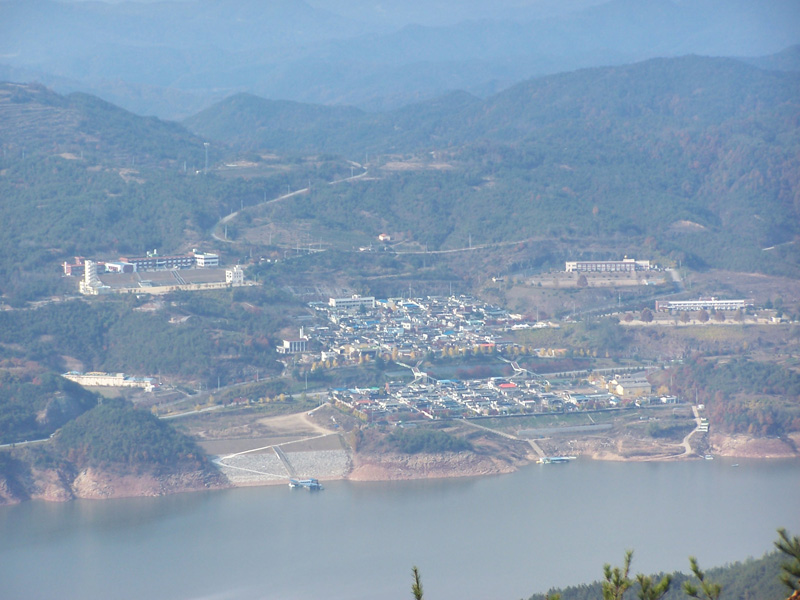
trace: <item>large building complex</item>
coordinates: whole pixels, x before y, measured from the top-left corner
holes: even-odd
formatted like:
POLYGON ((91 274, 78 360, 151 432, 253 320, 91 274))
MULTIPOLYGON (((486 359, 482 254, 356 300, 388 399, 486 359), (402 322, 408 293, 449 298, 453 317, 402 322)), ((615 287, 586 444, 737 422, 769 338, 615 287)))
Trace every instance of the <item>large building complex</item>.
POLYGON ((649 260, 638 260, 627 258, 619 261, 574 261, 565 263, 565 272, 629 272, 650 270, 652 267, 649 260))
MULTIPOLYGON (((117 262, 109 262, 95 261, 95 265, 103 272, 110 272, 125 273, 147 271, 193 268, 211 268, 219 266, 219 255, 211 253, 200 252, 194 248, 190 254, 182 255, 160 256, 155 249, 142 257, 121 257, 117 262)), ((67 262, 63 263, 64 274, 70 276, 77 276, 84 275, 86 262, 85 257, 75 257, 75 262, 71 264, 67 262)))
POLYGON ((655 307, 656 311, 666 312, 667 311, 686 311, 713 310, 725 310, 729 311, 743 309, 754 306, 754 299, 734 299, 730 300, 711 297, 702 297, 697 300, 686 300, 656 301, 655 307))

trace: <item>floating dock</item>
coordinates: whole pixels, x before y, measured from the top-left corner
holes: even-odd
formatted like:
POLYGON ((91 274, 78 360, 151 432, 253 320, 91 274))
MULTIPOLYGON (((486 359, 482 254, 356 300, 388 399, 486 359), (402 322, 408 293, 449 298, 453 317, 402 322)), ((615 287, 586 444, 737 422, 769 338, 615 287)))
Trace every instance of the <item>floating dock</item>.
POLYGON ((292 478, 289 482, 289 487, 293 489, 302 488, 313 490, 322 490, 323 488, 318 479, 313 478, 307 479, 296 479, 292 478))
POLYGON ((545 457, 547 456, 539 458, 538 464, 558 464, 567 463, 573 460, 576 460, 577 456, 567 456, 545 457))

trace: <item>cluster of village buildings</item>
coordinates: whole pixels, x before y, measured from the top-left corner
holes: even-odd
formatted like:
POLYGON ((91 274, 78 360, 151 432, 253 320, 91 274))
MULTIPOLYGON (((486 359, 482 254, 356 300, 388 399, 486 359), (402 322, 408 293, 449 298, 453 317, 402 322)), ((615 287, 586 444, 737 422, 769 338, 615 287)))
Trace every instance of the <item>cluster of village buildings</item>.
POLYGON ((609 377, 597 376, 579 390, 575 390, 565 381, 551 381, 520 368, 515 364, 515 374, 511 376, 469 380, 436 380, 423 373, 418 373, 413 382, 389 382, 382 388, 365 388, 330 390, 331 401, 348 409, 366 421, 424 418, 433 419, 575 411, 616 407, 622 403, 640 405, 653 403, 676 404, 678 399, 670 395, 653 399, 651 386, 643 372, 609 377))
MULTIPOLYGON (((520 347, 503 336, 508 330, 529 327, 558 327, 549 323, 528 323, 519 315, 469 297, 434 297, 409 299, 397 298, 377 300, 373 297, 354 296, 347 298, 330 298, 328 302, 314 302, 309 305, 326 320, 326 325, 314 327, 298 338, 284 340, 279 352, 286 354, 306 354, 307 361, 311 357, 322 361, 335 360, 340 365, 383 357, 398 361, 418 361, 431 352, 449 356, 496 352, 519 353, 520 347)), ((565 354, 565 350, 539 349, 542 353, 552 355, 565 354)))
POLYGON ((649 402, 652 390, 643 373, 596 379, 591 386, 577 391, 550 381, 519 366, 512 358, 521 353, 553 357, 565 355, 566 349, 524 348, 504 337, 508 331, 523 326, 539 327, 556 326, 548 323, 530 324, 501 308, 466 297, 399 298, 380 300, 370 297, 353 296, 349 298, 332 298, 326 303, 312 303, 312 307, 326 318, 326 324, 303 331, 300 338, 284 340, 280 351, 287 355, 304 356, 306 361, 335 361, 341 364, 388 358, 409 369, 414 381, 389 383, 381 388, 331 390, 330 395, 334 402, 351 410, 366 421, 416 416, 430 418, 485 416, 612 407, 622 401, 649 402), (431 353, 446 356, 463 356, 467 354, 495 354, 508 363, 514 375, 470 380, 437 379, 420 370, 421 359, 431 353))

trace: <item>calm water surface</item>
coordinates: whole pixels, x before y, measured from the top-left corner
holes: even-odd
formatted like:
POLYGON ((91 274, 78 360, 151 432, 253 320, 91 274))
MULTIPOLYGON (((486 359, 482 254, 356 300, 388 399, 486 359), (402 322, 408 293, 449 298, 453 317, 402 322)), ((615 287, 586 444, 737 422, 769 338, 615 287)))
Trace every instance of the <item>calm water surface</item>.
POLYGON ((477 479, 391 483, 330 482, 321 494, 279 487, 243 489, 151 499, 73 502, 64 504, 32 503, 0 509, 0 598, 10 599, 263 599, 409 599, 412 564, 421 567, 426 597, 441 600, 497 599, 515 600, 550 587, 590 581, 600 577, 603 562, 619 563, 625 548, 635 548, 634 566, 637 571, 688 569, 688 554, 697 555, 703 568, 762 554, 770 549, 779 525, 800 533, 800 461, 740 462, 718 460, 683 463, 614 464, 577 461, 568 465, 531 466, 511 475, 477 479))

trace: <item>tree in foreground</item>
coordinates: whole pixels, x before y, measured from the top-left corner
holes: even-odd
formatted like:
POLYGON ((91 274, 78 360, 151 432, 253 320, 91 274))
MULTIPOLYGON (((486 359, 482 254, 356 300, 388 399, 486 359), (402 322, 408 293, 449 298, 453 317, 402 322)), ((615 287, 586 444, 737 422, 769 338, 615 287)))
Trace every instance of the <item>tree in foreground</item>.
MULTIPOLYGON (((672 575, 666 575, 658 581, 654 577, 638 574, 632 580, 629 573, 634 552, 630 550, 625 553, 622 567, 612 567, 609 563, 603 566, 604 580, 601 584, 603 600, 623 600, 625 592, 638 583, 637 597, 641 600, 662 600, 669 590, 672 582, 672 575)), ((790 559, 781 566, 782 572, 780 579, 792 592, 788 600, 800 600, 800 536, 790 536, 785 528, 778 529, 779 538, 774 544, 777 549, 790 559)), ((700 568, 696 557, 689 556, 690 568, 698 583, 685 581, 683 585, 684 594, 697 600, 719 600, 722 590, 722 585, 707 580, 705 572, 700 568)), ((412 591, 415 600, 422 600, 423 593, 419 569, 415 565, 412 569, 413 578, 412 591)), ((547 600, 561 600, 561 594, 547 595, 547 600)))
POLYGON ((625 554, 622 568, 618 567, 612 568, 610 564, 605 564, 603 568, 605 581, 602 584, 603 600, 622 600, 625 592, 631 587, 632 583, 629 577, 630 566, 633 554, 633 550, 628 550, 625 554))
POLYGON ((790 561, 782 565, 781 581, 793 592, 790 598, 796 598, 800 597, 800 537, 796 536, 790 537, 785 528, 778 528, 779 540, 775 542, 776 548, 789 557, 790 561))
MULTIPOLYGON (((602 585, 603 600, 622 600, 626 591, 633 586, 634 582, 629 576, 633 553, 630 549, 625 554, 622 568, 618 567, 613 568, 608 564, 604 565, 604 581, 602 585)), ((671 575, 666 575, 658 582, 652 577, 637 573, 635 580, 639 584, 638 597, 642 600, 661 600, 669 590, 672 579, 671 575)))
POLYGON ((690 598, 694 598, 698 600, 718 600, 721 593, 721 586, 706 580, 705 574, 700 568, 696 558, 693 556, 689 556, 691 570, 700 583, 699 587, 687 580, 684 584, 684 591, 690 598))
POLYGON ((413 566, 412 569, 413 578, 414 580, 412 586, 412 594, 415 600, 423 600, 423 590, 421 581, 421 577, 417 566, 413 566))

